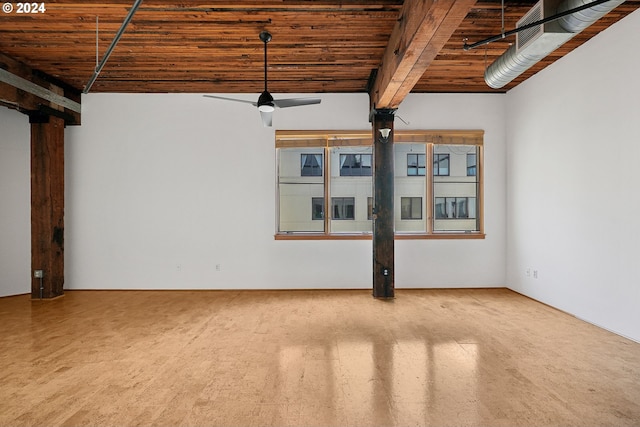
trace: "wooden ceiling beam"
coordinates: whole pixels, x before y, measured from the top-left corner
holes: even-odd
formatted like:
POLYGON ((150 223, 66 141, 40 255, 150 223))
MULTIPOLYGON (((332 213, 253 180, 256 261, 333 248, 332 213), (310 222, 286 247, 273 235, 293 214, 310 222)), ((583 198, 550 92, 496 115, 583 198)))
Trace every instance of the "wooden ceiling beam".
POLYGON ((32 69, 24 64, 0 52, 0 104, 15 109, 31 116, 36 115, 55 115, 64 119, 66 124, 79 125, 81 113, 80 95, 78 91, 50 76, 37 70, 32 69))
POLYGON ((376 109, 396 109, 420 79, 439 52, 460 25, 477 0, 406 0, 404 4, 399 18, 393 30, 375 81, 370 91, 372 107, 376 109))
MULTIPOLYGON (((463 6, 460 16, 465 14, 467 1, 433 0, 324 0, 289 0, 285 1, 251 0, 246 2, 157 0, 143 3, 90 91, 105 92, 260 93, 263 88, 263 46, 257 35, 266 28, 275 36, 269 46, 269 87, 273 93, 336 93, 371 92, 375 79, 368 79, 373 69, 379 69, 378 97, 389 95, 388 102, 375 101, 379 108, 392 107, 407 93, 433 92, 486 93, 506 92, 620 19, 640 8, 640 0, 628 0, 502 89, 491 89, 484 80, 484 69, 505 51, 515 38, 504 38, 480 49, 468 51, 462 49, 465 37, 471 43, 501 33, 502 8, 500 0, 478 0, 436 56, 437 38, 451 31, 443 31, 456 8, 463 6), (419 75, 419 81, 410 89, 419 75), (387 59, 382 59, 387 49, 387 59)), ((0 51, 35 70, 40 70, 80 91, 94 71, 96 59, 96 34, 100 53, 109 45, 132 4, 131 0, 87 0, 79 2, 55 1, 46 3, 46 13, 11 15, 0 24, 0 51)), ((504 0, 504 25, 509 30, 531 8, 536 0, 504 0)), ((19 89, 0 84, 0 93, 19 89)), ((75 98, 65 89, 66 97, 75 98)), ((23 97, 36 97, 24 92, 23 97)))

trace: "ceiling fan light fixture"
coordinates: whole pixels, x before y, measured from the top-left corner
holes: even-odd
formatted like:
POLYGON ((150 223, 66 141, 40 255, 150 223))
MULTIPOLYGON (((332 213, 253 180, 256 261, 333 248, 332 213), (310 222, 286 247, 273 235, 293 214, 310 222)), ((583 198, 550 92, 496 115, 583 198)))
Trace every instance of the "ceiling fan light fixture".
POLYGON ((262 112, 272 112, 275 110, 275 106, 271 103, 267 104, 263 104, 258 106, 259 111, 262 112))

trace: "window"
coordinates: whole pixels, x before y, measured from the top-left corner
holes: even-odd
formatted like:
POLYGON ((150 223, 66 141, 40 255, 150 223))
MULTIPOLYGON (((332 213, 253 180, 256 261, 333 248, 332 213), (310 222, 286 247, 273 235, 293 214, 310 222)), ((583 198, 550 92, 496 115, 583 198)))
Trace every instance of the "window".
MULTIPOLYGON (((371 131, 288 131, 278 130, 276 134, 277 202, 276 239, 371 239, 375 217, 373 195, 374 183, 374 148, 371 131)), ((393 154, 394 176, 394 231, 397 239, 462 238, 484 238, 482 210, 482 157, 483 131, 396 131, 394 135, 393 154)))
POLYGON ((426 154, 407 153, 407 176, 426 176, 426 154))
POLYGON ((435 215, 436 219, 472 219, 476 217, 476 198, 462 197, 437 197, 435 200, 435 215))
POLYGON ((355 220, 355 198, 351 197, 332 197, 332 202, 333 220, 355 220))
POLYGON ((372 154, 340 154, 340 176, 372 176, 372 154))
POLYGON ((401 197, 401 220, 418 220, 422 219, 422 197, 401 197))
POLYGON ((425 204, 431 177, 427 175, 426 161, 433 155, 427 151, 431 144, 424 143, 409 142, 405 143, 394 143, 394 229, 396 234, 423 234, 428 232, 428 215, 423 215, 423 212, 429 212, 425 204))
POLYGON ((322 170, 323 172, 322 163, 322 154, 300 154, 301 162, 301 176, 322 176, 322 170))
POLYGON ((433 173, 434 176, 449 176, 449 154, 434 154, 434 158, 433 173))
POLYGON ((313 198, 312 199, 312 220, 323 220, 324 218, 324 198, 322 197, 315 197, 313 198))
POLYGON ((320 147, 302 147, 278 151, 278 203, 279 219, 278 230, 283 232, 300 233, 316 233, 325 231, 325 221, 321 221, 327 212, 326 202, 324 202, 325 192, 325 186, 322 168, 319 176, 305 176, 305 164, 311 166, 306 170, 313 170, 313 162, 319 158, 321 164, 324 168, 324 149, 320 147), (323 204, 321 208, 317 206, 318 202, 323 204))
POLYGON ((467 156, 467 176, 476 176, 476 154, 474 153, 468 153, 467 156))
POLYGON ((327 150, 326 156, 329 169, 326 173, 328 177, 328 191, 330 199, 346 199, 349 203, 343 208, 344 212, 338 211, 336 216, 336 207, 332 205, 326 228, 333 234, 370 234, 373 230, 373 222, 368 216, 368 198, 373 196, 372 157, 372 147, 368 145, 347 145, 342 144, 327 150))
POLYGON ((477 175, 476 161, 479 146, 456 144, 434 144, 434 158, 442 164, 442 159, 446 158, 447 175, 433 175, 433 232, 479 232, 481 225, 477 217, 477 203, 480 184, 477 175), (474 175, 469 175, 469 165, 473 165, 474 175))

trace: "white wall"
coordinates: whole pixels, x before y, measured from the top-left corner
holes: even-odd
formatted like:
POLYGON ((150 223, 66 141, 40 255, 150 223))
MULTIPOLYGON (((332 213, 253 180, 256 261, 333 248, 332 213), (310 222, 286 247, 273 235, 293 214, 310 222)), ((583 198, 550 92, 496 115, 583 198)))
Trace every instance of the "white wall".
MULTIPOLYGON (((275 241, 275 164, 274 129, 368 129, 368 97, 364 94, 324 94, 320 105, 275 111, 273 129, 262 127, 257 111, 246 104, 226 102, 185 94, 131 95, 119 94, 92 94, 83 97, 83 125, 66 130, 66 210, 65 263, 67 289, 102 289, 345 288, 372 288, 372 254, 371 241, 275 241)), ((412 125, 395 124, 400 129, 485 129, 485 187, 486 239, 458 241, 396 241, 396 287, 448 287, 505 286, 505 156, 503 111, 504 95, 410 95, 398 113, 412 125)))
POLYGON ((0 106, 0 296, 22 294, 31 292, 30 268, 31 263, 30 186, 30 128, 28 117, 16 111, 0 106))
POLYGON ((399 119, 395 121, 396 129, 479 129, 485 130, 484 143, 484 207, 486 240, 406 240, 396 241, 396 287, 482 287, 505 286, 506 231, 505 170, 504 96, 481 94, 410 94, 396 113, 410 124, 405 126, 399 119))
POLYGON ((637 53, 640 42, 640 12, 638 10, 507 94, 508 194, 508 285, 515 290, 606 328, 640 341, 640 220, 640 196, 638 170, 640 158, 640 57, 637 53), (530 278, 524 274, 529 267, 532 271, 530 278), (533 279, 533 269, 538 271, 538 279, 533 279))

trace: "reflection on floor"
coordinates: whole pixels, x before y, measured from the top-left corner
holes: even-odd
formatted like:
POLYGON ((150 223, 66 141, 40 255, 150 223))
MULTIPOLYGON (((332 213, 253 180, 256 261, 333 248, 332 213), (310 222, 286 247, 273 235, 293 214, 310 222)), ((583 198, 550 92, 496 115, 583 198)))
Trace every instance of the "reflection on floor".
POLYGON ((110 425, 226 425, 258 426, 481 425, 503 426, 526 425, 640 425, 640 345, 507 290, 487 290, 396 290, 395 301, 375 301, 368 291, 69 291, 64 298, 40 303, 23 296, 0 298, 0 425, 110 425))

